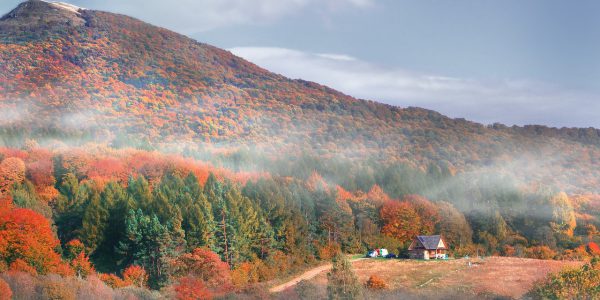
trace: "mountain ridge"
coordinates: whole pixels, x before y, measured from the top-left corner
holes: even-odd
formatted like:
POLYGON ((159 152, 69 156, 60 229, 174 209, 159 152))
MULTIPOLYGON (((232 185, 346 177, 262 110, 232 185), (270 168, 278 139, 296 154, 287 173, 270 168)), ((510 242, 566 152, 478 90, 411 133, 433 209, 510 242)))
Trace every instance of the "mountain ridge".
POLYGON ((580 168, 588 170, 600 164, 600 131, 592 128, 551 128, 539 125, 507 127, 501 124, 484 125, 462 119, 452 119, 431 110, 412 107, 402 108, 367 100, 357 99, 319 84, 301 80, 294 80, 272 73, 226 51, 194 40, 174 32, 122 15, 85 9, 78 12, 57 9, 47 2, 31 0, 17 6, 22 9, 21 14, 9 13, 0 20, 0 107, 17 116, 1 122, 5 145, 17 137, 45 138, 49 136, 58 138, 73 137, 112 142, 120 136, 128 140, 147 140, 157 144, 196 145, 201 144, 249 146, 274 155, 301 155, 305 153, 326 158, 343 157, 350 160, 372 159, 406 163, 423 168, 429 164, 443 165, 452 170, 463 171, 528 157, 537 160, 541 157, 567 156, 566 160, 572 160, 584 153, 590 153, 583 161, 568 168, 567 174, 577 173, 580 168), (64 21, 65 16, 80 18, 84 21, 64 21), (26 17, 41 16, 33 23, 26 17))

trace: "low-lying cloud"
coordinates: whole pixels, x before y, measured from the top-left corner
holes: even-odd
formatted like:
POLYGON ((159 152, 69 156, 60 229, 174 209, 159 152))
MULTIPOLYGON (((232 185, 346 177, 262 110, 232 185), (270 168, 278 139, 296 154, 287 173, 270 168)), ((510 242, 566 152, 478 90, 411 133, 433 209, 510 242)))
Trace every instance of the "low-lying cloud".
POLYGON ((400 106, 417 106, 435 110, 453 117, 462 117, 487 124, 498 122, 513 125, 540 124, 561 127, 587 127, 591 126, 600 127, 600 121, 596 118, 600 111, 600 103, 592 100, 597 96, 578 91, 564 90, 546 83, 527 80, 505 80, 487 81, 475 79, 450 77, 437 74, 426 74, 398 68, 378 66, 344 54, 320 53, 310 53, 284 48, 262 47, 240 47, 228 49, 233 53, 274 72, 293 78, 299 78, 324 84, 358 98, 368 99, 400 106))

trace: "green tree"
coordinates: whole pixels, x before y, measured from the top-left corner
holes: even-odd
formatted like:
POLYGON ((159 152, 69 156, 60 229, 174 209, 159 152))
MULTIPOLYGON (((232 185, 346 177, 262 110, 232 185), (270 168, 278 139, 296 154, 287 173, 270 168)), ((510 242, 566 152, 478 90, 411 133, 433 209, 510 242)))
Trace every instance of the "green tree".
POLYGON ((333 265, 331 271, 327 274, 328 282, 327 288, 328 294, 328 299, 360 299, 363 293, 361 284, 358 280, 358 278, 354 272, 350 263, 347 258, 340 253, 333 258, 333 265))
POLYGON ((148 272, 149 278, 149 286, 155 289, 159 289, 168 284, 170 279, 169 266, 173 258, 177 257, 183 250, 185 246, 183 240, 183 234, 179 222, 180 217, 175 216, 174 222, 162 225, 156 215, 150 216, 146 215, 139 209, 136 211, 131 210, 128 215, 126 222, 126 235, 123 241, 120 242, 119 250, 130 263, 142 266, 148 272))

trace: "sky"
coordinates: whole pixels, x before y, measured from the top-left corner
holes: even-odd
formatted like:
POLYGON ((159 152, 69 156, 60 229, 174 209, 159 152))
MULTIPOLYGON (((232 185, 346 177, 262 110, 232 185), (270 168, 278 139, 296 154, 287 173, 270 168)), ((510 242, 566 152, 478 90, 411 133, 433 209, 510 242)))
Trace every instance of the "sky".
MULTIPOLYGON (((358 98, 373 100, 403 107, 416 106, 435 110, 452 117, 459 117, 487 124, 499 122, 509 125, 540 124, 559 127, 600 127, 600 1, 588 0, 569 1, 547 0, 288 0, 71 0, 72 5, 126 14, 225 49, 271 71, 293 78, 300 78, 324 84, 358 98)), ((7 12, 18 4, 21 0, 0 0, 0 11, 7 12)))

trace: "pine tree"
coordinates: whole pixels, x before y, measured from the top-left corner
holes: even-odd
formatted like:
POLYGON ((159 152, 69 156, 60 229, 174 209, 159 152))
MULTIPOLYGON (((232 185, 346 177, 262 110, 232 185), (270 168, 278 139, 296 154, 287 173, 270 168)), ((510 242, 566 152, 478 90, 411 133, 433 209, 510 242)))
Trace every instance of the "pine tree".
POLYGON ((150 216, 146 215, 139 209, 136 211, 130 210, 126 223, 127 226, 125 238, 120 242, 119 251, 131 264, 140 265, 148 272, 149 278, 149 286, 155 289, 159 289, 168 284, 170 279, 169 266, 173 258, 178 256, 184 248, 183 233, 179 223, 180 217, 175 216, 173 223, 162 225, 156 215, 150 216))
POLYGON ((83 216, 82 225, 79 236, 81 240, 87 247, 87 252, 92 254, 103 241, 105 237, 105 230, 107 226, 109 214, 107 203, 102 203, 103 200, 98 192, 94 190, 90 195, 90 199, 83 216))
POLYGON ((351 263, 347 259, 347 258, 340 253, 333 257, 333 265, 331 270, 328 274, 328 283, 327 290, 329 299, 362 299, 362 288, 355 273, 352 269, 351 263))

